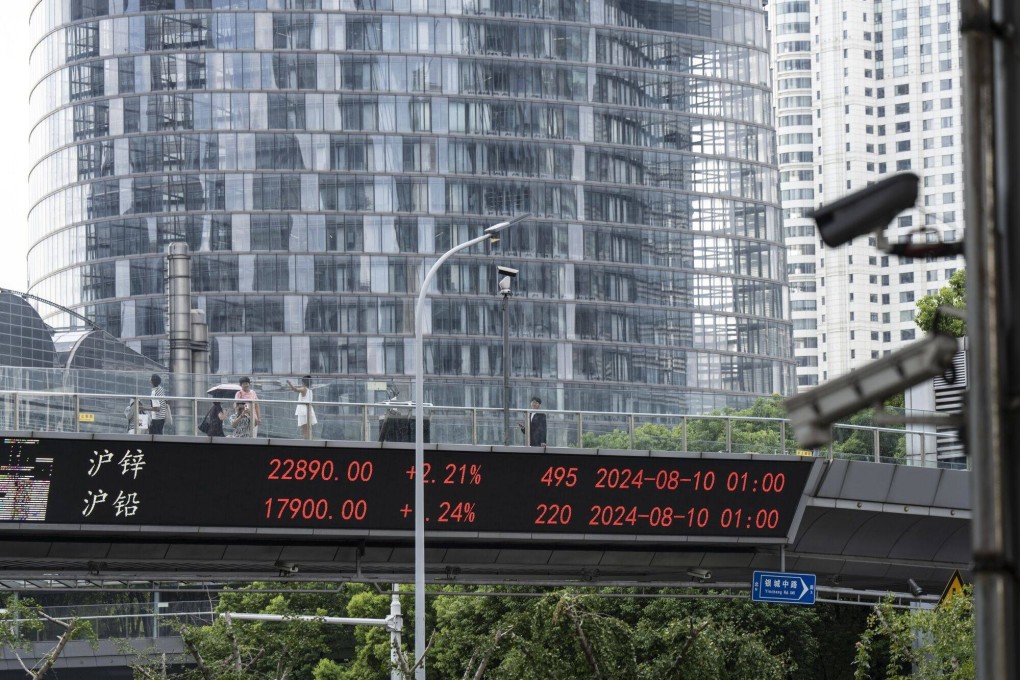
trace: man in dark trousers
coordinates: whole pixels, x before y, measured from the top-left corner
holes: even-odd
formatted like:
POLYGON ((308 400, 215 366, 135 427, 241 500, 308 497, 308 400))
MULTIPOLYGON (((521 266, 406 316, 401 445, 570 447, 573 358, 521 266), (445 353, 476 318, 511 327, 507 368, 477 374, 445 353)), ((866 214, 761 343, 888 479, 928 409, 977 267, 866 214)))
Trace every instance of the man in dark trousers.
POLYGON ((147 407, 140 407, 140 411, 144 410, 152 413, 149 423, 148 433, 155 435, 163 434, 164 427, 168 413, 168 407, 165 390, 161 385, 161 377, 155 373, 151 375, 150 382, 152 386, 151 395, 151 406, 147 407))
POLYGON ((547 432, 546 415, 540 412, 541 404, 541 399, 536 396, 530 401, 530 408, 532 412, 530 416, 530 425, 527 430, 523 423, 518 424, 523 432, 530 432, 529 446, 546 446, 547 442, 547 432))

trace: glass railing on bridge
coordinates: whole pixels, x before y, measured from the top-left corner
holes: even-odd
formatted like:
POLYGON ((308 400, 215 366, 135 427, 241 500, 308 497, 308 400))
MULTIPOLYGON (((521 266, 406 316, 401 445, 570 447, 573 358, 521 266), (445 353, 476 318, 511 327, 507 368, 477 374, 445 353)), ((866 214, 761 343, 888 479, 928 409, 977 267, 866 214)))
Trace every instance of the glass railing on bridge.
MULTIPOLYGON (((844 423, 833 426, 833 443, 823 450, 799 451, 786 419, 732 415, 682 415, 543 410, 547 423, 547 444, 552 447, 622 450, 653 450, 686 452, 808 455, 930 467, 967 468, 956 433, 844 423)), ((11 431, 147 434, 147 418, 153 403, 148 392, 109 394, 47 390, 0 390, 0 428, 11 431)), ((361 403, 326 401, 297 404, 294 399, 258 399, 259 438, 407 442, 414 439, 414 410, 412 402, 361 403), (299 411, 316 415, 310 435, 300 427, 299 411)), ((444 406, 426 403, 426 442, 497 446, 504 445, 504 413, 502 408, 444 406)), ((205 436, 199 426, 216 405, 229 413, 235 404, 234 395, 167 398, 170 415, 163 434, 205 436)), ((510 409, 510 446, 525 446, 530 410, 510 409)), ((229 417, 224 419, 224 436, 237 436, 229 417)))

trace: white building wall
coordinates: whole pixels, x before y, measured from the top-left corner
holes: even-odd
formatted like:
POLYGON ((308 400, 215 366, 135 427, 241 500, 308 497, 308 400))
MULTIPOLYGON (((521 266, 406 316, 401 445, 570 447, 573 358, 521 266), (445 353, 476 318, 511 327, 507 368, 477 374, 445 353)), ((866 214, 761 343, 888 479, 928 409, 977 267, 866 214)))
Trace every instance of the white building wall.
POLYGON ((903 213, 885 231, 890 240, 961 240, 963 230, 959 13, 958 3, 933 0, 782 0, 770 3, 784 224, 788 252, 799 388, 803 389, 840 375, 916 339, 920 333, 913 321, 917 299, 942 287, 956 269, 962 267, 962 258, 905 259, 881 254, 870 235, 834 249, 824 246, 806 212, 893 173, 911 171, 922 177, 918 208, 903 213), (796 99, 783 82, 794 73, 801 78, 810 73, 811 89, 796 90, 796 99), (812 146, 802 145, 808 134, 812 146))

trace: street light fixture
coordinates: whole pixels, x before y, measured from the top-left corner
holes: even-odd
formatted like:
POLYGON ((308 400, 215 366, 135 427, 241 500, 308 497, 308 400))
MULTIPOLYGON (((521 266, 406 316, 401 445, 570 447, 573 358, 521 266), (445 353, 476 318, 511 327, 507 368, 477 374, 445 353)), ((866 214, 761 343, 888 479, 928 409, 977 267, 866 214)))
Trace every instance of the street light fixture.
POLYGON ((425 298, 430 284, 438 270, 452 255, 487 239, 497 242, 499 232, 530 217, 530 212, 505 221, 500 222, 485 229, 483 235, 457 245, 445 253, 434 263, 425 276, 419 293, 415 310, 415 491, 414 515, 415 519, 415 661, 417 665, 415 673, 416 680, 425 680, 426 675, 424 655, 426 647, 425 634, 425 562, 424 539, 425 524, 424 479, 423 403, 424 399, 423 378, 423 327, 422 322, 425 298))
POLYGON ((511 394, 510 390, 509 371, 511 356, 509 340, 509 311, 508 302, 513 293, 511 289, 512 280, 518 275, 518 270, 503 266, 498 266, 497 270, 499 278, 498 282, 499 294, 502 299, 503 325, 503 400, 504 422, 504 446, 510 446, 510 402, 511 394))

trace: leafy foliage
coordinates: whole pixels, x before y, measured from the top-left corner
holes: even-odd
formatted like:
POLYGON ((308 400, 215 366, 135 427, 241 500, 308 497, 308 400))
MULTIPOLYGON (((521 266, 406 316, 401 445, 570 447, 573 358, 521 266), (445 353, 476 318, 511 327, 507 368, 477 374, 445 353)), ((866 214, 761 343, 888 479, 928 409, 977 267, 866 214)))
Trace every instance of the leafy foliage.
POLYGON ((904 680, 908 678, 950 680, 968 680, 975 677, 974 615, 972 589, 967 585, 963 593, 951 597, 936 609, 895 610, 888 601, 878 605, 869 616, 868 625, 857 646, 855 680, 869 680, 883 677, 887 680, 904 680))
MULTIPOLYGON (((603 434, 585 432, 582 438, 582 447, 589 448, 714 452, 727 451, 726 416, 748 420, 730 420, 729 450, 738 453, 761 453, 765 454, 792 453, 799 449, 790 427, 785 428, 785 448, 783 440, 783 430, 777 420, 787 418, 782 396, 776 394, 758 399, 751 407, 744 409, 724 408, 704 417, 690 416, 686 418, 686 443, 684 437, 684 421, 679 422, 671 427, 658 423, 645 423, 634 428, 633 447, 628 433, 619 429, 603 434)), ((856 458, 874 458, 875 432, 848 428, 837 428, 833 449, 834 454, 856 458)), ((901 460, 906 456, 906 437, 896 432, 882 431, 878 437, 879 455, 882 460, 901 460)), ((871 426, 875 409, 864 409, 847 420, 848 425, 871 426)), ((896 395, 884 404, 887 408, 903 409, 903 395, 896 395)))
MULTIPOLYGON (((134 676, 140 680, 285 680, 289 678, 311 678, 320 660, 340 657, 344 648, 350 649, 353 642, 349 628, 328 625, 320 621, 288 620, 281 622, 242 621, 219 615, 211 625, 197 627, 182 625, 178 628, 192 665, 185 667, 167 666, 161 658, 149 656, 139 660, 134 666, 134 676)), ((328 584, 295 584, 286 593, 270 592, 277 584, 257 583, 239 590, 223 592, 216 610, 220 614, 238 612, 321 617, 334 615, 345 610, 349 597, 342 587, 328 584), (320 592, 332 588, 334 592, 320 592)))
MULTIPOLYGON (((321 660, 314 670, 314 680, 360 680, 364 678, 389 678, 391 670, 391 656, 390 633, 385 629, 380 627, 358 626, 352 629, 356 644, 353 658, 347 664, 328 659, 321 660)), ((384 618, 389 612, 390 596, 381 594, 367 586, 354 584, 347 587, 350 598, 346 607, 347 616, 361 618, 384 618)), ((413 620, 413 596, 400 597, 404 621, 413 620)), ((405 626, 405 637, 409 629, 405 626)))
POLYGON ((96 637, 91 624, 76 617, 61 619, 50 616, 33 600, 10 595, 0 610, 0 649, 10 648, 24 671, 31 680, 42 680, 49 672, 62 653, 67 643, 76 639, 88 639, 95 647, 96 637), (29 666, 21 653, 32 648, 32 637, 42 632, 48 623, 61 631, 56 642, 34 665, 29 666))
MULTIPOLYGON (((925 295, 917 301, 917 314, 914 321, 920 329, 927 333, 934 330, 937 308, 942 305, 952 306, 961 309, 966 309, 966 270, 960 269, 955 272, 948 281, 948 285, 940 289, 937 293, 925 295)), ((961 337, 966 335, 966 325, 964 320, 943 315, 939 316, 938 329, 955 337, 961 337)))
MULTIPOLYGON (((783 449, 781 426, 776 420, 787 417, 781 395, 775 394, 769 397, 759 398, 751 407, 744 409, 724 408, 704 417, 688 416, 686 420, 686 450, 707 452, 726 451, 726 416, 762 419, 758 420, 731 421, 730 441, 732 452, 780 453, 783 449)), ((595 448, 677 451, 685 450, 684 431, 684 421, 679 421, 671 426, 659 423, 646 423, 635 427, 633 447, 627 432, 619 429, 603 434, 584 432, 582 439, 582 447, 595 448)), ((786 452, 792 452, 797 448, 790 428, 786 428, 786 452)))
MULTIPOLYGON (((744 599, 679 599, 697 594, 680 589, 613 591, 594 589, 561 589, 503 588, 498 596, 478 588, 432 586, 428 600, 427 624, 433 632, 427 657, 430 677, 470 680, 654 680, 680 678, 691 680, 785 680, 815 678, 849 680, 854 641, 864 626, 865 610, 856 608, 848 615, 826 605, 810 608, 763 605, 744 599)), ((213 626, 182 631, 197 667, 168 673, 165 661, 156 658, 135 676, 151 680, 187 679, 218 680, 305 678, 319 680, 389 680, 392 648, 387 631, 376 627, 341 627, 299 622, 261 624, 235 621, 232 628, 220 619, 213 626), (344 648, 343 637, 357 643, 353 651, 344 648)), ((347 584, 336 593, 290 593, 283 595, 261 592, 262 586, 226 594, 220 610, 320 613, 382 619, 389 611, 390 596, 364 586, 347 584)), ((413 596, 402 596, 405 641, 413 636, 413 596)))

